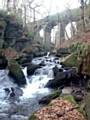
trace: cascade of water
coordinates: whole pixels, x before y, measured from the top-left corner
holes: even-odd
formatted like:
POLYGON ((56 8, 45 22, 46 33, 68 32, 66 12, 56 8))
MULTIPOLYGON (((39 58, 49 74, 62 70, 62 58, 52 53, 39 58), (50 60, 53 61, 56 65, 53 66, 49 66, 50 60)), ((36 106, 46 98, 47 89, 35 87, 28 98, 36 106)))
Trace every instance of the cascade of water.
POLYGON ((47 57, 49 57, 50 53, 51 52, 47 52, 47 57))
POLYGON ((53 69, 49 70, 48 75, 49 78, 53 78, 54 76, 53 70, 51 70, 53 69))
POLYGON ((26 98, 32 97, 36 96, 34 95, 38 93, 39 94, 44 93, 42 94, 49 92, 49 89, 43 87, 47 84, 47 82, 52 79, 54 78, 52 77, 54 77, 52 68, 57 64, 53 62, 54 58, 53 57, 49 58, 48 57, 49 61, 46 61, 47 58, 45 59, 45 57, 41 57, 43 58, 37 58, 36 60, 36 57, 33 61, 33 62, 36 61, 34 62, 38 61, 39 62, 43 60, 44 58, 45 62, 46 60, 45 66, 41 67, 43 68, 36 69, 35 73, 33 74, 35 75, 33 75, 28 78, 26 72, 26 67, 23 71, 26 77, 27 82, 27 86, 24 88, 23 89, 24 94, 23 97, 28 97, 26 98))

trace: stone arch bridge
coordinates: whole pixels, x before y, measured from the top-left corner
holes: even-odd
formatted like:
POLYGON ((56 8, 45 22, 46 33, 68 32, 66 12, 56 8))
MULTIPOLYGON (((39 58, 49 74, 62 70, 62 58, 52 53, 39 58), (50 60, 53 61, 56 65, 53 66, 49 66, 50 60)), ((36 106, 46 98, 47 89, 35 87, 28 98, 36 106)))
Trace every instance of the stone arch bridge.
MULTIPOLYGON (((79 30, 78 23, 79 22, 81 21, 82 23, 82 19, 81 16, 82 12, 81 8, 75 8, 77 9, 73 9, 69 10, 69 9, 61 13, 55 14, 54 15, 45 17, 45 18, 35 22, 34 25, 35 25, 34 28, 35 26, 35 31, 39 33, 42 28, 44 31, 44 37, 43 44, 44 44, 46 49, 49 50, 50 50, 51 34, 51 30, 52 30, 54 26, 59 25, 60 27, 60 41, 66 40, 65 39, 65 29, 68 24, 72 22, 75 22, 77 25, 77 27, 79 30)), ((85 7, 85 12, 84 16, 85 15, 84 17, 86 22, 88 23, 90 20, 90 5, 89 5, 85 7)))

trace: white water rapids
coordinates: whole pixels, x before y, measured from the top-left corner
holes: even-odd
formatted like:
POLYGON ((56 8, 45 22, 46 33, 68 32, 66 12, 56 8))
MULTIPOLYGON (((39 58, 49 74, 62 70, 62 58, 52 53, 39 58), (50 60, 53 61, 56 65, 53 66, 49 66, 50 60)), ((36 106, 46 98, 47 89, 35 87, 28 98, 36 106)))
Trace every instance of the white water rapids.
POLYGON ((52 68, 56 65, 60 68, 61 66, 62 65, 58 64, 57 65, 58 59, 54 59, 56 58, 52 56, 47 57, 49 56, 43 56, 45 57, 41 57, 33 59, 32 62, 34 64, 40 64, 42 61, 45 65, 38 69, 37 68, 35 72, 32 76, 28 76, 27 73, 27 68, 24 68, 22 69, 26 78, 27 84, 24 88, 21 88, 23 92, 23 94, 20 98, 20 102, 16 104, 14 104, 12 105, 9 100, 5 98, 5 92, 4 88, 9 88, 13 87, 14 88, 18 86, 11 81, 13 81, 8 75, 8 71, 6 70, 0 70, 0 115, 0 120, 12 120, 13 114, 16 115, 15 119, 13 120, 25 120, 20 118, 20 117, 21 116, 17 117, 19 115, 23 115, 25 116, 21 118, 23 118, 28 116, 38 109, 39 109, 38 101, 39 99, 40 98, 50 93, 51 91, 49 90, 51 89, 45 88, 45 86, 49 80, 53 79, 53 72, 52 68), (4 115, 5 117, 7 119, 4 119, 4 117, 2 117, 1 118, 2 114, 6 114, 4 115), (11 114, 11 118, 6 117, 8 113, 10 116, 11 114), (17 115, 16 114, 17 112, 17 115))
POLYGON ((22 97, 27 98, 34 97, 38 95, 39 94, 47 94, 51 91, 47 88, 44 88, 46 84, 49 80, 53 79, 53 72, 52 68, 56 66, 54 65, 58 65, 58 67, 61 67, 61 65, 60 65, 56 63, 55 64, 54 57, 41 57, 39 58, 33 59, 32 63, 34 64, 38 64, 42 62, 43 60, 45 64, 45 66, 43 66, 43 67, 36 70, 34 74, 35 75, 33 75, 29 77, 27 77, 27 68, 24 68, 23 71, 26 77, 27 82, 27 86, 24 88, 23 89, 23 93, 24 93, 22 97))

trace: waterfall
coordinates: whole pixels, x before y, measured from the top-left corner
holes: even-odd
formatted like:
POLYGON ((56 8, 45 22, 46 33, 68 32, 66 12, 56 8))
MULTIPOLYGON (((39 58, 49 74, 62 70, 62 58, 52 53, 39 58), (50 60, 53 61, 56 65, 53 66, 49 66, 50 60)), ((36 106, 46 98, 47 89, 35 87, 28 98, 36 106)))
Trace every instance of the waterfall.
MULTIPOLYGON (((56 64, 59 68, 60 67, 62 66, 54 62, 54 57, 49 57, 48 59, 44 57, 39 58, 41 57, 33 59, 32 63, 33 62, 35 64, 37 64, 37 62, 39 63, 44 60, 45 66, 41 67, 43 68, 36 69, 35 73, 34 74, 34 75, 27 77, 27 71, 26 73, 27 69, 28 68, 24 68, 23 71, 25 75, 27 82, 27 84, 25 88, 22 88, 24 95, 23 93, 23 97, 29 98, 30 97, 35 97, 35 95, 40 94, 50 93, 48 92, 51 91, 47 88, 44 88, 48 81, 54 78, 53 72, 52 68, 55 67, 56 64)), ((48 54, 49 56, 49 53, 48 54)))
POLYGON ((49 57, 50 53, 51 52, 47 52, 47 57, 49 57))
MULTIPOLYGON (((23 94, 22 98, 30 98, 34 97, 39 94, 47 94, 51 91, 49 90, 51 89, 45 88, 45 86, 49 80, 53 79, 54 77, 53 72, 52 68, 53 70, 53 66, 54 68, 56 64, 57 65, 59 69, 62 66, 56 62, 57 58, 56 57, 56 60, 54 56, 49 56, 50 53, 48 51, 47 56, 39 57, 36 58, 32 60, 32 63, 35 64, 39 64, 43 61, 44 64, 45 65, 40 68, 36 69, 34 74, 30 76, 27 75, 27 67, 23 68, 22 70, 24 73, 26 80, 27 84, 24 88, 20 88, 23 90, 23 94)), ((14 81, 9 79, 11 79, 8 75, 8 71, 6 70, 0 70, 0 84, 1 82, 0 86, 1 90, 0 88, 0 99, 3 98, 4 98, 5 93, 4 88, 8 88, 7 87, 9 88, 14 87, 14 88, 18 86, 16 84, 11 81, 14 81)))
MULTIPOLYGON (((34 75, 30 76, 29 79, 26 75, 26 78, 27 84, 25 88, 22 88, 23 92, 24 93, 22 97, 25 98, 35 97, 36 94, 40 94, 47 93, 45 94, 49 93, 49 89, 48 88, 44 88, 44 87, 49 80, 52 79, 52 72, 51 75, 49 70, 49 73, 48 71, 46 75, 44 71, 46 70, 42 68, 43 69, 38 69, 36 70, 34 75)), ((26 73, 26 68, 22 71, 25 73, 26 73)))

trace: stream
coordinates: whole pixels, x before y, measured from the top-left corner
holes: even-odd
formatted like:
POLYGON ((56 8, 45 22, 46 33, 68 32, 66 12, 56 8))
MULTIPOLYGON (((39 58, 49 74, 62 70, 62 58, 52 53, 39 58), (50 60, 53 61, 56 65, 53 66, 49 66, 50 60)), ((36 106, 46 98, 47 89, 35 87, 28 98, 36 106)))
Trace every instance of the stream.
POLYGON ((32 60, 32 63, 35 64, 40 64, 42 61, 45 65, 38 69, 37 68, 35 72, 32 76, 28 76, 27 73, 27 68, 22 68, 23 71, 26 78, 27 84, 24 88, 19 88, 23 90, 23 95, 19 98, 19 102, 15 101, 16 102, 11 102, 8 98, 7 100, 6 94, 4 89, 14 87, 12 88, 17 88, 19 89, 17 85, 12 82, 13 80, 8 75, 8 71, 6 70, 0 70, 0 120, 28 120, 29 116, 34 112, 42 107, 43 106, 38 104, 38 100, 42 98, 42 97, 47 95, 51 93, 52 90, 45 88, 46 83, 50 80, 53 79, 53 72, 52 68, 56 65, 60 68, 61 66, 62 65, 58 64, 59 60, 53 56, 50 56, 46 55, 48 56, 38 57, 32 60))

